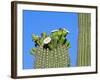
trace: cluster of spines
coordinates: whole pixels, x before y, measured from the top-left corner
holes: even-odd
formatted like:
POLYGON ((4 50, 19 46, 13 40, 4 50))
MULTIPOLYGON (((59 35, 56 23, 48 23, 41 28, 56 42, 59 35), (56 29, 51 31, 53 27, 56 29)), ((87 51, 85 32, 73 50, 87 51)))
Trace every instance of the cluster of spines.
POLYGON ((47 49, 49 48, 45 49, 42 47, 38 47, 36 50, 36 54, 35 55, 36 57, 35 68, 56 68, 65 67, 69 67, 70 65, 70 59, 68 51, 68 47, 67 49, 66 45, 61 46, 63 45, 59 45, 56 49, 52 50, 47 49))

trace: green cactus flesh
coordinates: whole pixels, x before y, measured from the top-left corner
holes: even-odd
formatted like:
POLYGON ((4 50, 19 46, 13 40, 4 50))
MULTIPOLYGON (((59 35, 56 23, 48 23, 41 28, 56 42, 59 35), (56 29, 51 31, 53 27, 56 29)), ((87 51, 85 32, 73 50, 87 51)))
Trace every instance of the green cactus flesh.
POLYGON ((65 67, 69 67, 70 65, 70 60, 68 52, 68 47, 67 49, 66 45, 61 46, 63 45, 61 45, 56 48, 57 49, 51 50, 47 49, 43 49, 43 47, 38 47, 35 52, 37 54, 34 54, 36 58, 35 64, 35 68, 54 68, 65 67))

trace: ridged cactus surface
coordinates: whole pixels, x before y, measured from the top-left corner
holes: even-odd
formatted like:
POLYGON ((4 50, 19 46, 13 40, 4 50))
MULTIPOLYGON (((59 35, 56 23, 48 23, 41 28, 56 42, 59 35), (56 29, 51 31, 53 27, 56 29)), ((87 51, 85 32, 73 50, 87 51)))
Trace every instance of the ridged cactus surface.
POLYGON ((78 43, 78 53, 77 62, 77 66, 90 66, 91 64, 91 14, 89 13, 80 13, 78 14, 79 22, 79 30, 78 43))
POLYGON ((65 67, 69 67, 70 65, 70 59, 68 49, 70 48, 70 44, 68 40, 67 41, 66 37, 68 33, 69 32, 65 29, 61 29, 61 28, 58 30, 52 31, 50 35, 47 35, 44 31, 41 35, 41 37, 39 37, 35 35, 31 36, 33 37, 33 41, 35 42, 35 46, 37 47, 33 48, 32 48, 31 52, 33 56, 34 55, 36 59, 35 61, 35 65, 34 63, 36 70, 38 68, 56 68, 65 67))
POLYGON ((47 48, 48 49, 43 49, 43 47, 38 47, 36 50, 36 54, 35 55, 36 57, 35 68, 55 68, 62 67, 66 67, 70 66, 70 61, 67 47, 65 45, 63 46, 59 45, 61 46, 59 46, 55 49, 54 50, 50 50, 47 48))

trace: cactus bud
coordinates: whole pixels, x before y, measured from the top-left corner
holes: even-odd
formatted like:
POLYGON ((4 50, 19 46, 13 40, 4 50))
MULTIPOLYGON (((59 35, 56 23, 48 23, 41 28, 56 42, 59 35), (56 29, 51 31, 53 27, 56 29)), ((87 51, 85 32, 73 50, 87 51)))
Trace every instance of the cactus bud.
POLYGON ((47 36, 46 32, 43 32, 41 35, 42 38, 46 38, 47 36))
POLYGON ((36 41, 40 38, 39 37, 33 34, 32 35, 32 40, 36 41))

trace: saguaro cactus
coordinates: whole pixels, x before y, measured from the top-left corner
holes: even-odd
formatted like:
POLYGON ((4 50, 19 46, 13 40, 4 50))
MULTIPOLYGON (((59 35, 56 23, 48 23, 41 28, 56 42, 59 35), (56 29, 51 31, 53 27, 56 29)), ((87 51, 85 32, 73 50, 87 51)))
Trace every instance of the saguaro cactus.
POLYGON ((89 13, 80 13, 78 14, 79 24, 79 30, 78 43, 78 53, 77 62, 77 66, 90 66, 91 64, 91 14, 89 13))
POLYGON ((41 37, 36 37, 38 36, 33 35, 33 39, 37 46, 36 48, 32 48, 31 52, 36 58, 35 64, 35 68, 50 68, 65 67, 69 67, 70 65, 70 59, 68 49, 70 48, 70 44, 68 40, 67 41, 66 37, 69 32, 65 29, 61 29, 53 31, 52 31, 50 35, 48 37, 45 32, 43 33, 42 33, 41 37))

